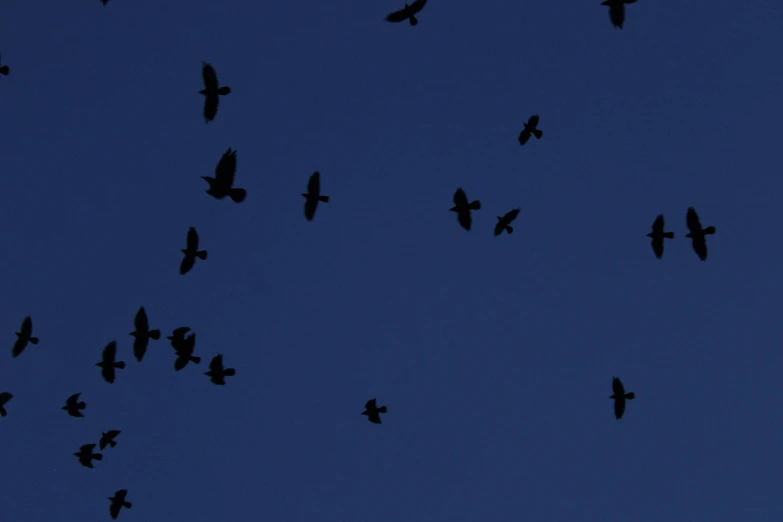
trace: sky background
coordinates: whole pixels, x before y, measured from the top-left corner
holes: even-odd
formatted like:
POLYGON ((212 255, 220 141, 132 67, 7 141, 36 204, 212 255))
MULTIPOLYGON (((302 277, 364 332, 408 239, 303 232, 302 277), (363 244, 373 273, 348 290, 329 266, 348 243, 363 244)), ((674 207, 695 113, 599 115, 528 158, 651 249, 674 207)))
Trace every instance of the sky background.
POLYGON ((308 522, 662 522, 776 522, 783 519, 780 312, 781 143, 783 10, 778 2, 640 1, 628 7, 625 29, 615 30, 599 0, 572 2, 428 1, 416 27, 382 20, 404 1, 232 2, 127 0, 64 2, 4 2, 0 19, 0 54, 12 73, 0 79, 0 156, 5 190, 0 191, 0 327, 7 351, 0 368, 0 390, 15 394, 1 423, 0 522, 109 521, 107 497, 125 487, 133 507, 118 520, 212 522, 249 521, 308 522), (138 306, 145 306, 152 328, 192 327, 202 362, 174 373, 174 351, 165 339, 152 343, 142 363, 133 360, 131 331, 138 306), (249 192, 242 205, 210 198, 204 181, 229 146, 239 151, 236 184, 249 192), (222 84, 232 87, 211 124, 202 120, 201 60, 212 63, 222 84), (684 236, 689 205, 718 233, 708 238, 709 260, 701 263, 684 236), (123 431, 93 470, 82 467, 72 453, 110 429, 123 431), (196 227, 210 256, 184 277, 177 272, 188 226, 196 227), (301 194, 315 169, 330 200, 307 223, 301 194), (449 209, 457 186, 482 204, 468 233, 449 209), (95 365, 112 339, 128 366, 108 385, 95 365), (675 235, 658 261, 645 235, 659 212, 675 235), (40 343, 13 360, 11 349, 24 316, 31 315, 40 343), (621 421, 615 420, 609 396, 614 375, 636 394, 621 421), (217 352, 238 373, 220 388, 202 374, 217 352), (516 139, 528 116, 539 113, 543 138, 520 147, 516 139), (496 216, 520 206, 514 234, 492 237, 496 216), (390 409, 378 426, 359 414, 372 396, 390 409), (71 418, 59 408, 77 391, 87 403, 84 419, 71 418))

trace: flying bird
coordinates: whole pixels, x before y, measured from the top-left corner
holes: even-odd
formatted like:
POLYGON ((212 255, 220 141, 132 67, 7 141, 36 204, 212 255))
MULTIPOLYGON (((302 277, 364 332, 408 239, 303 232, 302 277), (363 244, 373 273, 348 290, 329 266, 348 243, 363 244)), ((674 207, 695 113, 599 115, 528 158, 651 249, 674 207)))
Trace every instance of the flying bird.
POLYGON ((520 211, 519 207, 508 212, 503 216, 497 216, 498 221, 494 228, 494 235, 498 236, 505 230, 509 234, 513 234, 513 229, 510 225, 518 215, 520 211))
POLYGON ((224 368, 222 358, 222 354, 218 354, 210 361, 210 371, 203 374, 209 376, 212 382, 217 385, 225 385, 225 377, 235 375, 235 368, 224 368))
POLYGON ((112 449, 118 444, 114 440, 121 432, 118 430, 110 430, 107 432, 102 432, 102 434, 99 443, 99 447, 102 451, 108 444, 112 449))
POLYGON ((703 229, 700 220, 694 208, 690 207, 687 212, 686 221, 689 232, 686 237, 692 239, 692 247, 702 261, 707 260, 707 252, 706 235, 711 235, 716 233, 716 229, 713 225, 703 229))
POLYGON ((618 420, 622 417, 626 406, 626 400, 633 400, 635 396, 634 392, 626 393, 623 385, 619 378, 614 377, 612 382, 613 394, 609 398, 614 400, 614 409, 615 415, 618 420))
POLYGON ((652 232, 646 235, 652 239, 651 243, 652 248, 657 258, 661 260, 664 250, 664 238, 668 238, 670 239, 674 238, 674 232, 664 232, 664 217, 662 214, 657 216, 652 226, 652 232))
POLYGON ((391 13, 386 16, 384 20, 391 22, 401 22, 408 19, 411 26, 414 26, 418 24, 418 20, 414 15, 422 10, 425 5, 427 0, 415 0, 411 5, 405 3, 405 7, 397 11, 391 13))
POLYGON ((520 133, 518 139, 521 146, 526 144, 532 135, 539 139, 543 136, 543 132, 537 128, 539 121, 539 115, 535 114, 530 116, 527 122, 523 123, 524 127, 520 133))
POLYGON ((96 444, 85 444, 80 447, 80 451, 72 454, 78 457, 79 462, 84 466, 90 468, 95 468, 92 464, 92 460, 100 461, 103 457, 101 453, 93 453, 93 449, 95 448, 96 444))
POLYGON ((143 306, 138 309, 134 322, 135 330, 128 335, 134 336, 133 353, 138 362, 141 362, 146 352, 148 345, 150 339, 159 341, 161 333, 159 329, 150 330, 147 315, 143 306))
POLYGON ((300 194, 306 199, 304 208, 304 212, 307 219, 310 222, 313 218, 319 202, 329 203, 329 196, 321 195, 320 192, 320 175, 318 171, 315 171, 308 180, 308 192, 300 194))
POLYGON ((454 206, 448 210, 457 213, 457 218, 459 223, 465 230, 470 231, 472 222, 471 210, 479 210, 481 207, 480 201, 476 200, 469 203, 466 194, 462 188, 458 188, 454 194, 453 198, 454 206))
POLYGON ((1 65, 0 68, 0 75, 2 75, 6 76, 9 74, 10 70, 8 66, 6 65, 1 65))
POLYGON ((605 5, 609 7, 609 13, 610 19, 615 28, 619 28, 622 29, 625 18, 625 4, 635 3, 637 0, 606 0, 600 5, 605 5))
POLYGON ((216 73, 213 67, 206 62, 202 62, 202 73, 204 89, 198 92, 205 96, 204 108, 203 115, 207 124, 214 119, 217 112, 219 101, 219 96, 231 94, 231 88, 227 86, 220 87, 216 73))
POLYGON ((376 407, 376 398, 368 400, 365 406, 365 410, 361 415, 367 415, 369 421, 373 423, 381 424, 380 413, 387 413, 387 408, 385 405, 380 407, 376 407))
POLYGON ((207 176, 200 176, 209 183, 209 189, 205 192, 217 199, 222 199, 228 196, 236 203, 240 203, 245 200, 247 193, 245 189, 233 187, 237 163, 236 155, 237 151, 230 148, 223 154, 216 167, 215 172, 215 178, 207 176))
POLYGON ((2 392, 0 395, 0 416, 5 417, 7 413, 5 406, 13 397, 12 393, 6 392, 2 392))
POLYGON ((22 353, 29 343, 36 345, 40 342, 38 337, 32 337, 32 321, 30 316, 27 316, 23 321, 20 331, 16 333, 17 339, 12 350, 12 356, 16 357, 22 353))
POLYGON ((180 274, 184 275, 191 270, 197 257, 203 261, 207 259, 207 250, 198 250, 199 244, 199 237, 195 227, 190 227, 187 234, 186 249, 180 249, 184 256, 180 266, 180 274))
POLYGON ((199 365, 201 358, 193 355, 195 349, 196 335, 197 334, 193 333, 182 341, 175 344, 172 340, 177 356, 177 358, 174 365, 175 371, 179 371, 185 367, 190 362, 192 362, 199 365))
POLYGON ((127 489, 122 489, 115 492, 114 496, 107 499, 111 501, 109 511, 112 519, 117 519, 119 513, 121 508, 124 507, 127 509, 131 509, 133 503, 126 501, 126 498, 128 491, 127 489))
POLYGON ((61 408, 66 411, 70 416, 77 417, 84 417, 80 410, 86 409, 86 402, 79 402, 80 393, 75 393, 67 398, 65 406, 61 408))
POLYGON ((125 362, 122 361, 116 362, 116 357, 117 345, 116 341, 109 342, 104 349, 102 355, 102 361, 95 365, 102 368, 102 376, 107 383, 114 383, 115 377, 115 369, 125 369, 125 362))

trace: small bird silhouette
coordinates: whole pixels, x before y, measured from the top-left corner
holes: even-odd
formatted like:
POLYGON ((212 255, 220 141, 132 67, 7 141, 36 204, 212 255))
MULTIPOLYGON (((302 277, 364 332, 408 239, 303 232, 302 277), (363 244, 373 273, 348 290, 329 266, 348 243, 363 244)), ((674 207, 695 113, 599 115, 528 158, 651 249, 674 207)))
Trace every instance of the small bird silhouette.
POLYGON ((174 346, 177 356, 177 358, 174 365, 175 371, 180 371, 190 362, 192 362, 199 365, 201 358, 193 355, 195 348, 196 334, 192 333, 182 341, 175 343, 172 339, 172 345, 174 346))
POLYGON ((112 449, 118 444, 114 440, 121 432, 118 430, 110 430, 107 432, 102 432, 102 434, 99 443, 99 447, 102 451, 108 444, 112 449))
POLYGON ((690 207, 687 212, 686 221, 689 232, 685 237, 692 239, 692 245, 693 249, 701 260, 704 261, 707 259, 707 252, 706 235, 711 235, 716 233, 716 229, 713 225, 703 229, 700 220, 694 208, 690 207))
POLYGON ((117 519, 119 513, 122 507, 128 509, 132 509, 132 503, 125 500, 128 492, 127 489, 122 489, 115 492, 114 496, 107 499, 111 501, 109 511, 112 519, 117 519))
POLYGON ((236 372, 234 368, 224 368, 222 358, 222 354, 219 354, 212 358, 210 365, 210 371, 204 373, 204 375, 210 376, 211 382, 217 385, 225 385, 225 377, 230 376, 234 376, 236 372))
POLYGON ((508 212, 503 216, 497 216, 498 221, 494 228, 494 236, 498 236, 505 230, 509 234, 513 234, 513 227, 510 226, 510 223, 513 222, 520 212, 520 208, 516 208, 508 212))
POLYGON ((102 368, 102 376, 107 383, 114 383, 115 377, 115 369, 125 369, 125 362, 121 361, 115 362, 117 347, 116 341, 112 341, 107 344, 102 353, 102 361, 95 365, 102 368))
POLYGON ((308 192, 300 194, 306 199, 304 208, 304 212, 307 219, 309 222, 313 219, 319 201, 321 202, 328 203, 330 198, 327 196, 320 194, 320 175, 318 171, 315 171, 308 180, 308 192))
POLYGON ((664 232, 664 217, 662 214, 657 216, 652 226, 652 232, 646 235, 652 239, 651 243, 652 248, 657 258, 661 260, 664 250, 664 238, 668 238, 670 239, 674 238, 674 232, 664 232))
POLYGON ((133 353, 138 362, 141 362, 146 352, 148 345, 150 339, 159 341, 161 333, 159 329, 150 330, 147 315, 143 306, 138 309, 134 322, 135 330, 128 335, 134 336, 133 353))
POLYGON ((219 200, 228 196, 236 203, 240 203, 245 200, 247 193, 245 189, 233 187, 237 163, 236 152, 229 147, 227 152, 223 154, 216 167, 215 172, 215 178, 207 176, 200 176, 209 183, 209 188, 206 193, 219 200))
POLYGON ((17 339, 12 350, 12 356, 16 357, 22 353, 29 343, 36 345, 40 342, 38 337, 32 337, 32 321, 30 316, 27 316, 23 321, 20 331, 16 333, 17 339))
POLYGON ((90 468, 94 468, 92 461, 93 460, 101 461, 103 457, 101 453, 93 453, 93 449, 95 448, 96 444, 85 444, 80 447, 80 451, 73 454, 73 455, 78 457, 79 462, 84 466, 90 468))
POLYGON ((626 393, 623 385, 619 378, 614 377, 612 382, 613 394, 609 398, 614 400, 614 409, 615 415, 618 420, 622 417, 626 406, 626 400, 633 400, 635 396, 634 392, 626 393))
POLYGON ((387 413, 387 408, 385 405, 380 407, 376 407, 376 398, 368 400, 365 406, 365 410, 361 415, 367 415, 369 421, 373 423, 381 424, 380 413, 387 413))
MULTIPOLYGON (((6 65, 0 65, 0 75, 6 76, 9 74, 10 70, 8 66, 6 65)), ((1 60, 0 62, 1 64, 1 60)))
POLYGON ((466 194, 462 188, 458 188, 454 194, 453 198, 454 206, 448 210, 457 213, 457 218, 459 223, 465 230, 470 231, 472 222, 471 210, 477 210, 481 209, 481 205, 479 199, 469 203, 466 194))
POLYGON ((204 109, 203 113, 206 124, 214 120, 218 109, 219 100, 219 96, 224 96, 231 93, 230 87, 226 86, 220 87, 216 73, 213 67, 206 62, 202 62, 202 75, 205 88, 198 92, 205 96, 204 109))
POLYGON ((79 402, 80 393, 75 393, 67 398, 65 406, 61 408, 66 411, 70 416, 77 417, 84 417, 80 410, 86 409, 86 402, 79 402))
POLYGON ((7 413, 5 406, 14 396, 9 392, 2 392, 0 395, 0 416, 5 417, 7 413))
POLYGON ((606 0, 600 5, 605 5, 609 7, 609 13, 610 19, 615 28, 622 29, 625 18, 625 4, 635 3, 637 0, 606 0))
POLYGON ((180 251, 185 255, 180 266, 180 274, 184 275, 191 270, 197 257, 203 261, 207 259, 207 250, 198 250, 199 244, 199 237, 195 227, 190 227, 187 236, 186 248, 180 251))
POLYGON ((527 123, 523 123, 524 129, 519 133, 518 140, 521 146, 525 145, 532 135, 539 139, 542 137, 543 133, 542 131, 536 128, 539 122, 539 115, 535 114, 530 116, 527 123))
POLYGON ((391 22, 401 22, 408 19, 412 27, 418 24, 418 20, 414 15, 421 11, 425 5, 427 0, 415 0, 411 5, 405 3, 405 7, 402 9, 391 13, 386 16, 384 20, 391 22))

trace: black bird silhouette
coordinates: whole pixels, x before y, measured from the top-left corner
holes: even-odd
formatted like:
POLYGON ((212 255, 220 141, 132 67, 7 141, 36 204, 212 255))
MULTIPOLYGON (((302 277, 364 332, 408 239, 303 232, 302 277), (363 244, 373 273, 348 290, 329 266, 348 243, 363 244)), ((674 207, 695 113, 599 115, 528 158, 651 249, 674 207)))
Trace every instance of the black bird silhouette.
POLYGON ((180 274, 184 275, 191 270, 197 257, 203 261, 207 259, 207 250, 198 250, 199 242, 199 237, 195 227, 190 227, 187 236, 186 249, 180 249, 184 256, 180 266, 180 274))
POLYGON ((368 400, 365 406, 365 410, 361 415, 367 415, 369 421, 373 423, 381 424, 380 413, 387 413, 387 408, 385 405, 380 407, 376 407, 376 398, 368 400))
POLYGON ((225 385, 225 377, 235 375, 235 368, 224 368, 222 358, 222 354, 218 354, 210 361, 210 371, 204 373, 205 375, 210 376, 211 382, 217 385, 225 385))
POLYGON ((411 27, 418 24, 418 20, 414 15, 421 11, 425 5, 427 0, 416 0, 410 4, 405 3, 405 7, 402 9, 391 13, 386 16, 384 20, 391 22, 401 22, 407 19, 409 19, 411 27))
POLYGON ((471 210, 477 210, 481 209, 481 205, 479 199, 469 203, 466 194, 462 188, 458 188, 454 194, 453 198, 454 206, 448 210, 457 213, 458 222, 464 229, 470 231, 472 222, 471 210))
POLYGON ((304 207, 305 216, 309 222, 313 219, 319 201, 326 203, 329 203, 329 196, 320 195, 320 175, 318 171, 315 171, 308 180, 308 192, 300 194, 307 200, 304 207))
POLYGON ((692 247, 702 261, 707 260, 707 245, 705 235, 716 234, 716 229, 713 225, 703 229, 700 220, 694 208, 690 207, 687 212, 686 221, 689 232, 686 237, 692 239, 692 247))
POLYGON ((626 393, 623 385, 619 378, 614 377, 612 382, 613 394, 609 398, 614 400, 614 409, 615 415, 618 420, 622 417, 626 406, 626 400, 633 400, 635 396, 634 392, 626 393))
POLYGON ((513 234, 513 229, 510 225, 518 215, 520 211, 519 207, 508 212, 503 216, 497 216, 498 221, 494 228, 494 235, 498 236, 505 230, 509 234, 513 234))
POLYGON ((520 133, 518 139, 521 146, 525 144, 530 138, 532 133, 538 140, 542 137, 543 133, 541 130, 537 129, 537 126, 539 122, 539 115, 535 114, 530 116, 527 122, 523 123, 524 127, 520 133))
POLYGON ((237 163, 236 155, 237 151, 230 148, 223 154, 216 167, 215 172, 215 178, 207 176, 201 176, 201 178, 207 181, 210 186, 206 193, 217 199, 222 199, 228 196, 236 203, 240 203, 245 200, 247 193, 245 189, 233 187, 237 163))
POLYGON ((99 447, 102 451, 108 444, 112 449, 118 444, 114 440, 121 432, 118 430, 110 430, 107 432, 102 432, 102 434, 99 443, 99 447))
POLYGON ((100 461, 103 457, 101 453, 93 453, 93 449, 95 448, 96 444, 85 444, 80 447, 80 451, 73 454, 73 455, 78 457, 79 462, 84 466, 90 468, 95 468, 92 464, 92 460, 100 461))
POLYGON ((107 383, 114 383, 115 377, 115 369, 125 369, 125 362, 121 361, 115 362, 117 347, 116 341, 109 342, 104 349, 102 355, 102 361, 95 365, 102 368, 102 376, 107 383))
POLYGON ((635 3, 637 0, 605 0, 601 5, 609 6, 609 13, 610 19, 615 28, 619 28, 622 29, 625 18, 625 4, 635 3))
POLYGON ((20 331, 16 333, 17 339, 12 350, 12 356, 16 357, 22 353, 29 343, 36 345, 40 342, 38 337, 32 337, 32 321, 30 316, 27 316, 23 321, 20 331))
POLYGON ((185 367, 190 362, 192 362, 199 365, 201 358, 193 355, 195 348, 196 334, 192 333, 182 341, 175 344, 174 340, 172 340, 172 345, 174 346, 177 356, 177 358, 174 365, 175 371, 179 371, 185 367))
POLYGON ((204 117, 207 124, 214 119, 218 110, 219 96, 231 94, 231 88, 227 86, 220 87, 216 73, 213 67, 206 62, 202 62, 202 75, 205 88, 198 93, 205 96, 204 109, 204 117))
POLYGON ((161 333, 159 329, 150 330, 147 315, 143 306, 138 309, 134 322, 135 330, 128 335, 135 337, 133 347, 134 355, 138 362, 141 362, 146 352, 148 345, 150 339, 159 341, 161 333))
POLYGON ((5 406, 14 396, 9 392, 2 392, 0 395, 0 416, 5 417, 7 413, 5 406))
POLYGON ((10 70, 8 66, 6 65, 1 65, 0 68, 0 75, 2 75, 6 76, 9 74, 10 70))
POLYGON ((167 339, 170 340, 172 346, 176 351, 178 346, 185 341, 185 337, 191 328, 186 326, 182 326, 175 329, 170 336, 167 336, 167 339))
POLYGON ((67 398, 66 404, 62 409, 66 411, 70 416, 77 417, 84 417, 80 410, 86 409, 86 402, 79 402, 80 393, 75 393, 67 398))
POLYGON ((112 519, 117 519, 119 513, 121 508, 124 507, 127 509, 132 509, 132 503, 125 500, 128 492, 127 489, 122 489, 115 492, 114 496, 107 499, 111 501, 109 511, 112 519))
POLYGON ((652 232, 646 235, 652 239, 651 243, 652 248, 657 258, 661 260, 664 250, 664 238, 668 238, 670 239, 674 238, 674 232, 664 232, 664 217, 662 214, 657 216, 657 217, 652 225, 652 232))

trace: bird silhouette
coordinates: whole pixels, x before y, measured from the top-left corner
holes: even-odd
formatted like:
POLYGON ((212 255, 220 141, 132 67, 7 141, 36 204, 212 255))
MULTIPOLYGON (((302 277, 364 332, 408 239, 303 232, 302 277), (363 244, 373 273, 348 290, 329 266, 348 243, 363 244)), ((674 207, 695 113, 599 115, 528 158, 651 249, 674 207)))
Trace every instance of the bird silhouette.
POLYGON ((465 230, 470 231, 472 222, 471 210, 477 210, 481 209, 481 205, 479 199, 469 203, 466 194, 462 188, 458 188, 454 194, 453 198, 454 206, 448 210, 457 213, 457 218, 459 223, 465 230))
POLYGON ((376 407, 376 397, 367 401, 365 407, 365 411, 361 414, 368 416, 368 420, 373 423, 381 424, 380 413, 387 413, 387 408, 385 405, 380 407, 376 407))
POLYGON ((623 385, 619 378, 614 377, 612 382, 613 394, 609 398, 614 400, 614 409, 615 415, 618 420, 622 417, 626 406, 626 400, 633 400, 635 396, 634 392, 626 393, 623 385))
POLYGON ((79 452, 73 453, 73 455, 78 457, 79 462, 84 466, 90 468, 94 468, 92 461, 93 460, 101 461, 103 457, 101 453, 93 453, 93 449, 95 448, 96 444, 86 444, 81 446, 79 452))
POLYGON ((178 345, 185 341, 185 337, 191 328, 186 326, 182 326, 175 329, 170 336, 167 336, 167 339, 170 340, 172 347, 176 350, 178 345))
POLYGON ((198 250, 199 244, 199 237, 195 227, 190 227, 187 234, 186 248, 180 251, 185 255, 180 265, 180 274, 184 275, 191 270, 197 257, 203 261, 207 259, 207 250, 198 250))
POLYGON ((206 193, 219 200, 229 196, 234 202, 239 203, 245 200, 247 193, 245 189, 233 187, 237 164, 237 151, 230 148, 223 154, 216 167, 215 172, 215 178, 207 176, 200 176, 209 183, 209 188, 206 193))
POLYGON ((102 451, 107 445, 113 449, 117 444, 114 440, 121 432, 118 430, 110 430, 107 432, 102 432, 102 434, 99 443, 99 447, 102 451))
POLYGON ((84 417, 80 410, 86 409, 86 402, 79 402, 80 393, 75 393, 67 398, 65 406, 61 408, 66 411, 70 416, 77 417, 84 417))
POLYGON ((664 217, 662 214, 657 216, 657 217, 652 225, 652 232, 646 235, 651 238, 651 246, 657 258, 661 260, 664 250, 664 238, 668 238, 670 239, 674 238, 674 232, 664 232, 664 217))
POLYGON ((111 501, 109 509, 110 515, 113 519, 117 519, 117 518, 122 507, 128 509, 132 509, 132 503, 125 500, 127 496, 128 490, 126 489, 122 489, 115 492, 114 496, 107 499, 111 501))
MULTIPOLYGON (((0 65, 0 75, 6 76, 9 75, 10 70, 8 66, 6 65, 0 65)), ((2 63, 1 60, 0 63, 2 63)))
POLYGON ((606 0, 600 5, 605 5, 609 7, 609 13, 610 19, 615 28, 622 29, 625 18, 625 4, 635 3, 637 0, 606 0))
POLYGON ((518 140, 521 146, 526 144, 532 135, 539 139, 543 136, 543 132, 537 128, 539 121, 539 115, 535 114, 530 116, 527 122, 522 124, 525 126, 518 136, 518 140))
POLYGON ((318 171, 315 171, 308 180, 308 192, 300 194, 306 199, 304 208, 304 212, 307 219, 309 222, 313 219, 319 201, 321 202, 328 203, 330 198, 327 196, 320 194, 320 175, 318 171))
POLYGON ((697 253, 698 257, 704 262, 707 258, 707 252, 706 235, 711 235, 716 233, 716 229, 713 225, 703 229, 700 220, 694 208, 690 207, 687 212, 686 218, 686 222, 689 232, 686 236, 687 238, 691 238, 693 250, 697 253))
POLYGON ((133 349, 134 355, 138 362, 141 362, 146 352, 148 345, 150 339, 159 341, 161 333, 159 329, 150 330, 147 315, 143 306, 138 309, 134 321, 135 330, 129 334, 134 337, 133 349))
POLYGON ((192 362, 199 365, 201 358, 193 355, 195 348, 196 334, 192 333, 182 341, 172 342, 176 352, 177 358, 174 365, 175 371, 180 371, 190 362, 192 362))
POLYGON ((27 316, 23 321, 19 332, 16 332, 17 340, 16 340, 12 350, 12 356, 16 357, 22 353, 29 343, 36 345, 40 342, 38 337, 32 337, 32 321, 30 316, 27 316))
POLYGON ((412 27, 418 24, 418 20, 414 15, 421 11, 425 5, 427 0, 416 0, 410 5, 406 3, 404 8, 389 14, 385 17, 385 20, 391 22, 401 22, 408 19, 412 27))
POLYGON ((234 376, 236 372, 234 368, 224 368, 222 358, 222 354, 219 354, 212 358, 210 365, 210 371, 203 374, 209 376, 212 382, 217 385, 225 385, 225 377, 230 376, 234 376))
POLYGON ((115 369, 125 369, 125 362, 121 361, 115 362, 117 347, 116 341, 112 341, 107 344, 102 353, 102 361, 95 365, 102 368, 102 376, 107 383, 114 383, 115 377, 115 369))
POLYGON ((226 86, 220 87, 216 73, 213 67, 206 62, 202 62, 202 73, 204 88, 198 93, 205 96, 203 115, 206 123, 214 120, 218 109, 219 101, 219 96, 224 96, 231 93, 230 87, 226 86))
POLYGON ((0 395, 0 416, 5 417, 7 413, 5 406, 14 396, 9 392, 2 392, 0 395))
POLYGON ((503 216, 497 216, 498 221, 494 228, 494 235, 498 236, 505 230, 509 234, 513 234, 513 229, 510 225, 518 215, 520 211, 519 207, 508 212, 503 216))

